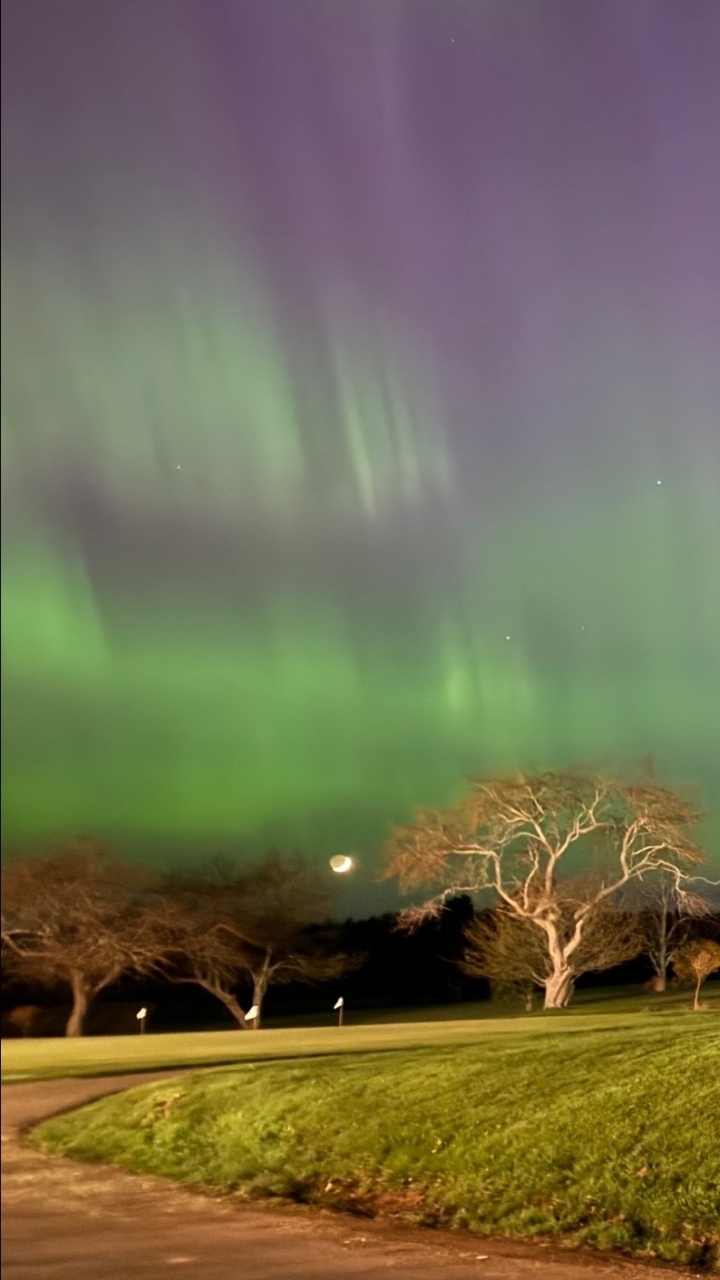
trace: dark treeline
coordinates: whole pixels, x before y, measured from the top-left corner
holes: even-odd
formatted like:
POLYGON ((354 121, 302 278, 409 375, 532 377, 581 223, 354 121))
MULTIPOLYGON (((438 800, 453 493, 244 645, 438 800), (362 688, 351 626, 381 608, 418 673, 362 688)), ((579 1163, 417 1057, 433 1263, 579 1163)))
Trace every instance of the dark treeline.
MULTIPOLYGON (((488 980, 465 977, 457 966, 464 950, 464 929, 475 914, 469 897, 451 901, 442 916, 410 934, 398 928, 396 915, 390 913, 361 920, 347 919, 343 924, 316 926, 326 940, 330 931, 335 952, 361 955, 362 963, 356 970, 310 985, 294 981, 269 989, 265 1001, 265 1022, 305 1019, 332 1022, 336 1016, 331 1009, 339 994, 345 999, 349 1019, 353 1011, 450 1005, 491 998, 488 980)), ((106 990, 89 1015, 87 1031, 99 1035, 111 1026, 136 1033, 135 1008, 143 1005, 150 1010, 149 1025, 156 1031, 196 1027, 209 1029, 235 1026, 234 1018, 207 992, 192 985, 177 986, 167 982, 125 977, 106 990)), ((3 985, 2 1006, 4 1015, 16 1008, 37 1008, 48 1012, 36 1016, 33 1034, 62 1034, 64 1018, 58 1003, 58 993, 36 984, 9 980, 3 985)), ((248 1007, 253 992, 250 983, 239 984, 239 996, 248 1007)), ((22 1035, 22 1030, 4 1017, 4 1035, 22 1035)))
POLYGON ((720 968, 720 930, 703 851, 692 836, 700 814, 694 804, 648 778, 627 781, 572 768, 552 773, 475 780, 451 811, 419 814, 413 826, 394 829, 384 875, 396 877, 403 892, 433 889, 433 896, 392 915, 335 923, 333 877, 322 867, 273 850, 254 862, 215 859, 192 871, 159 871, 116 859, 101 843, 86 837, 71 839, 49 854, 11 858, 2 867, 3 1024, 7 1034, 58 1034, 63 1027, 68 1036, 137 1029, 137 1008, 145 1006, 153 1029, 228 1026, 256 1030, 267 1021, 328 1020, 338 998, 352 1011, 450 1006, 491 999, 525 1010, 566 1008, 578 985, 646 982, 656 996, 677 980, 694 986, 694 1009, 700 1010, 702 984, 720 968), (559 872, 560 862, 584 842, 586 870, 559 872))
MULTIPOLYGON (((449 1015, 463 1017, 462 1005, 500 999, 509 1011, 522 1009, 521 993, 493 989, 488 979, 467 977, 458 966, 466 946, 465 929, 474 918, 490 915, 490 909, 476 914, 469 896, 450 900, 443 915, 411 933, 398 928, 397 916, 391 913, 358 920, 350 919, 333 927, 337 951, 362 954, 364 961, 354 972, 313 985, 290 983, 269 989, 265 1002, 265 1026, 295 1023, 331 1024, 337 1019, 332 1007, 341 993, 346 1001, 346 1019, 391 1009, 414 1009, 420 1017, 423 1009, 446 1007, 449 1015)), ((126 977, 107 989, 88 1017, 87 1034, 138 1034, 137 1009, 144 1005, 149 1011, 149 1031, 218 1030, 236 1027, 233 1017, 207 992, 195 986, 126 977)), ((57 993, 40 985, 7 980, 2 987, 3 1036, 62 1035, 68 1009, 57 993), (12 1021, 12 1010, 35 1010, 30 1028, 12 1021)), ((654 978, 650 958, 642 954, 630 961, 603 972, 586 974, 578 983, 580 989, 620 986, 642 987, 654 978)), ((700 934, 720 940, 720 912, 703 919, 700 934)), ((248 983, 240 998, 250 1001, 252 990, 248 983)))

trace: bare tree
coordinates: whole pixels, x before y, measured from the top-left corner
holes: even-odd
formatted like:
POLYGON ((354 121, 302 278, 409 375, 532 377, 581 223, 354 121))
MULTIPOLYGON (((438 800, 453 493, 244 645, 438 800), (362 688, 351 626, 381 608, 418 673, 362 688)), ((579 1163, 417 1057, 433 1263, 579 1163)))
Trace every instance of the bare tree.
POLYGON ((237 988, 244 974, 252 943, 244 933, 245 921, 238 917, 238 905, 233 886, 198 877, 170 877, 161 893, 156 897, 151 910, 155 950, 158 960, 153 956, 150 969, 172 983, 198 985, 223 1004, 242 1029, 247 1027, 244 1008, 237 995, 237 988))
POLYGON ((286 939, 274 945, 268 945, 257 957, 251 956, 246 970, 252 980, 253 986, 252 1000, 257 1012, 253 1026, 256 1030, 261 1024, 263 1003, 270 984, 285 984, 296 983, 313 985, 338 978, 361 965, 364 958, 330 950, 332 939, 329 930, 323 932, 309 929, 298 932, 294 939, 286 939))
POLYGON ((331 890, 314 868, 310 868, 299 858, 282 858, 273 851, 243 875, 242 882, 248 904, 252 936, 257 947, 249 956, 247 971, 253 982, 253 1004, 258 1011, 253 1025, 257 1029, 261 1024, 263 1002, 270 983, 313 982, 333 979, 343 972, 346 958, 333 956, 324 952, 318 935, 309 933, 309 926, 327 918, 333 899, 331 890))
POLYGON ((695 983, 693 1010, 697 1011, 701 1008, 699 996, 701 988, 705 980, 714 972, 720 969, 720 943, 710 939, 698 939, 684 945, 672 954, 671 959, 677 977, 682 981, 687 981, 695 983))
MULTIPOLYGON (((652 875, 629 884, 621 894, 622 901, 628 910, 638 912, 643 936, 643 953, 649 958, 655 974, 645 987, 654 993, 666 992, 671 952, 690 940, 698 921, 713 916, 713 906, 701 893, 690 892, 679 883, 675 874, 662 869, 652 875)), ((640 760, 640 773, 644 781, 657 782, 654 756, 650 755, 640 760)))
POLYGON ((458 967, 469 977, 488 979, 493 996, 503 997, 510 993, 521 994, 526 1012, 532 1011, 534 991, 543 987, 547 950, 541 932, 503 906, 496 906, 477 915, 464 930, 467 946, 458 967))
POLYGON ((631 887, 633 892, 625 896, 628 908, 637 912, 643 937, 642 951, 649 959, 654 971, 653 992, 666 991, 668 970, 672 952, 689 939, 695 922, 712 915, 712 904, 703 895, 685 890, 679 885, 676 876, 663 870, 631 887))
MULTIPOLYGON (((519 915, 502 902, 492 910, 478 915, 465 929, 467 947, 460 963, 462 970, 471 977, 486 977, 495 988, 520 990, 525 998, 526 1012, 532 1008, 532 989, 545 989, 552 976, 552 966, 545 932, 534 919, 519 915)), ((585 973, 604 970, 632 959, 642 951, 643 939, 639 916, 636 912, 622 911, 603 901, 588 917, 586 926, 573 957, 573 983, 585 973)), ((587 883, 581 879, 558 882, 556 891, 558 933, 565 941, 574 931, 576 909, 589 896, 587 883)))
POLYGON ((397 876, 404 891, 424 887, 436 890, 429 900, 402 913, 407 926, 439 912, 451 896, 491 889, 513 916, 531 924, 543 934, 550 970, 544 980, 545 1008, 565 1007, 570 997, 576 973, 576 957, 594 914, 613 901, 624 887, 663 869, 676 880, 679 895, 687 891, 689 872, 703 862, 703 854, 689 833, 699 814, 692 804, 653 781, 627 782, 583 770, 567 770, 474 781, 458 804, 449 810, 420 813, 414 825, 395 829, 389 844, 386 877, 397 876), (571 907, 569 920, 559 889, 561 868, 583 851, 591 868, 581 899, 571 907))
POLYGON ((89 839, 68 842, 57 855, 28 857, 12 861, 2 868, 2 938, 5 964, 15 978, 51 987, 68 986, 73 1004, 66 1027, 66 1036, 82 1036, 92 1001, 126 972, 148 968, 154 958, 153 941, 142 904, 150 880, 142 868, 119 864, 99 845, 89 839))
POLYGON ((257 1029, 261 1024, 263 1004, 269 985, 277 983, 316 983, 336 978, 361 962, 359 958, 333 952, 329 931, 310 927, 329 911, 333 896, 317 872, 298 859, 284 859, 273 852, 259 863, 243 870, 219 864, 206 876, 171 880, 156 904, 156 924, 159 942, 165 955, 164 974, 171 982, 197 984, 223 1003, 241 1028, 246 1028, 249 1005, 242 1005, 237 990, 243 987, 252 992, 250 1003, 258 1010, 252 1025, 257 1029))

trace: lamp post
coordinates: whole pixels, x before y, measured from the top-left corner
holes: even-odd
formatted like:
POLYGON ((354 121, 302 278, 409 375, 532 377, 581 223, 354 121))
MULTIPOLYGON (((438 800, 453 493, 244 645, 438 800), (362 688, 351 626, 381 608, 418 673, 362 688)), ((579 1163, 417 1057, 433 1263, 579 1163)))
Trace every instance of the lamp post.
POLYGON ((338 1026, 342 1026, 344 1018, 344 997, 339 997, 334 1006, 334 1010, 338 1011, 338 1026))
POLYGON ((139 1028, 140 1034, 144 1034, 145 1030, 147 1013, 147 1008, 142 1007, 135 1016, 139 1022, 139 1028))

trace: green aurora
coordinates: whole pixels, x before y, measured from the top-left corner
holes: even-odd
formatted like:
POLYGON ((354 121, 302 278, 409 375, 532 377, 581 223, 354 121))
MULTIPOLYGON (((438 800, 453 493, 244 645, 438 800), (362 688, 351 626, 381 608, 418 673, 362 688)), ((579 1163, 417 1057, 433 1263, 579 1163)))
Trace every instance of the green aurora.
MULTIPOLYGON (((339 849, 360 855, 364 876, 375 875, 389 824, 454 796, 467 772, 588 762, 624 768, 651 754, 663 779, 703 789, 709 859, 720 870, 720 456, 711 343, 679 346, 671 328, 640 326, 621 272, 610 290, 590 262, 598 228, 587 224, 585 257, 553 310, 546 292, 543 313, 564 337, 551 375, 537 373, 548 353, 531 355, 523 324, 509 340, 522 383, 503 419, 495 376, 457 360, 349 251, 312 265, 312 283, 284 291, 245 183, 235 223, 208 178, 173 169, 176 186, 103 187, 111 169, 82 149, 74 186, 83 196, 83 234, 53 202, 49 160, 15 161, 3 251, 3 847, 43 844, 76 833, 95 833, 129 855, 189 861, 225 850, 258 853, 272 843, 324 859, 339 849), (122 218, 110 205, 121 189, 122 218)), ((158 148, 164 138, 148 69, 138 88, 158 148)), ((33 114, 16 89, 14 124, 30 146, 33 114)), ((508 325, 488 301, 482 333, 508 325)), ((547 254, 566 267, 547 224, 547 254)))

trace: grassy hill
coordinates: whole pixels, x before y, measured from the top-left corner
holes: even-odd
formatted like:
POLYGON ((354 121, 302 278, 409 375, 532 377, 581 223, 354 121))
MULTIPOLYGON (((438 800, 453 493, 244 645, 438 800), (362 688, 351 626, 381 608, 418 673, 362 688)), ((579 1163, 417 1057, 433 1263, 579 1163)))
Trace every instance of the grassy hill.
POLYGON ((41 1146, 80 1159, 105 1161, 246 1198, 272 1196, 494 1235, 542 1237, 716 1269, 720 1237, 720 1036, 714 1016, 577 1013, 573 1016, 272 1032, 236 1036, 236 1048, 248 1056, 241 1064, 140 1087, 44 1123, 32 1139, 41 1146))

